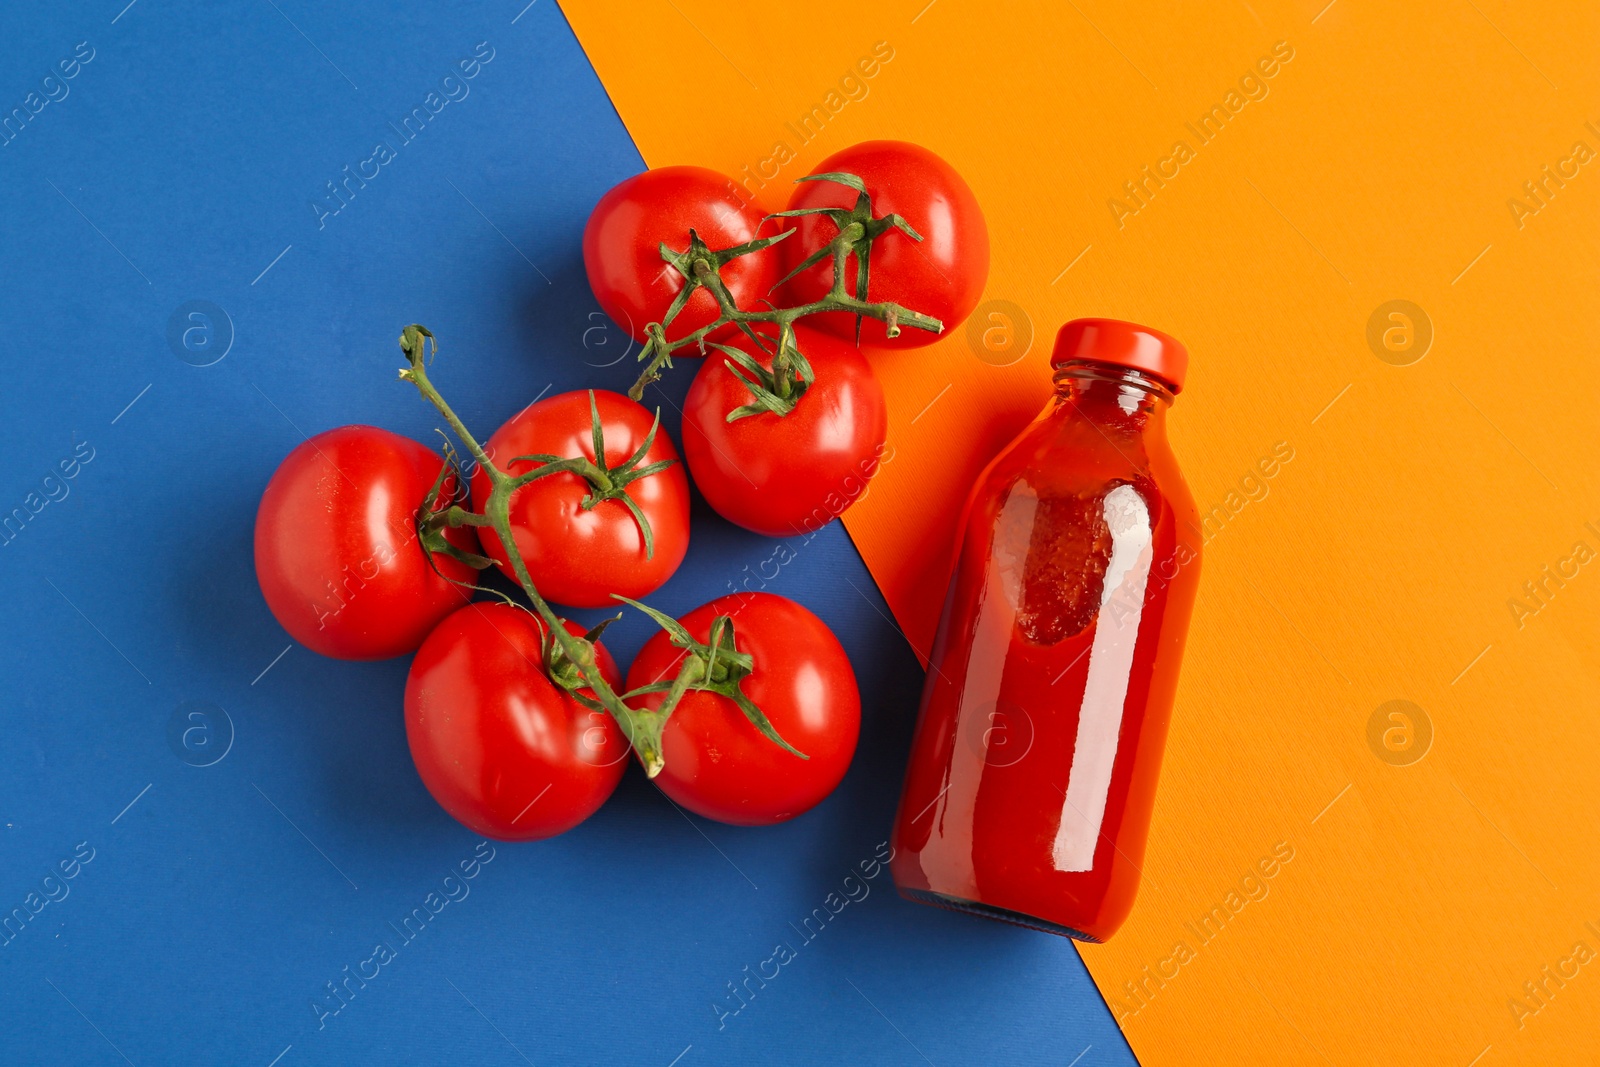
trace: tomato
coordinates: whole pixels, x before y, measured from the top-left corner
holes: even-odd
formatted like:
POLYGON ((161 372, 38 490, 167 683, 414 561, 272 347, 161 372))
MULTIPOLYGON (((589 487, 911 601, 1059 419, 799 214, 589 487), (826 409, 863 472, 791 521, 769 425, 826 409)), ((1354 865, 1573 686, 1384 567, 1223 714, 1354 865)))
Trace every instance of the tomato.
MULTIPOLYGON (((680 618, 680 622, 698 642, 707 642, 714 617, 728 614, 733 620, 738 650, 752 655, 753 671, 743 682, 743 689, 785 740, 809 759, 800 759, 761 734, 732 700, 717 693, 688 691, 665 724, 661 745, 666 767, 653 780, 674 803, 708 818, 736 825, 766 825, 788 820, 814 807, 831 793, 847 771, 860 733, 860 700, 855 677, 843 647, 820 619, 801 605, 771 593, 726 594, 680 618)), ((628 689, 674 678, 685 653, 661 631, 646 643, 628 671, 628 689)), ((658 707, 662 693, 635 698, 638 706, 658 707)))
MULTIPOLYGON (((705 360, 690 388, 684 404, 683 451, 697 487, 717 513, 740 526, 768 536, 785 536, 812 531, 832 520, 862 495, 886 453, 887 413, 883 390, 873 371, 853 343, 796 325, 796 344, 811 365, 815 379, 787 416, 765 411, 727 422, 728 413, 753 401, 752 393, 720 358, 705 360)), ((769 369, 773 358, 746 339, 731 343, 769 369)))
MULTIPOLYGON (((690 228, 714 252, 755 240, 763 214, 741 197, 742 189, 726 176, 701 167, 675 166, 650 170, 622 181, 602 196, 590 216, 584 232, 583 253, 587 275, 601 309, 636 340, 644 341, 646 324, 661 321, 686 281, 680 272, 660 258, 660 243, 678 252, 688 249, 690 228)), ((735 258, 721 269, 722 280, 739 308, 752 311, 778 279, 777 261, 771 252, 761 251, 735 258)), ((678 339, 713 322, 721 314, 711 292, 696 291, 665 331, 668 339, 678 339)), ((730 324, 713 336, 728 337, 738 329, 730 324)), ((698 347, 688 346, 680 354, 699 355, 698 347)))
MULTIPOLYGON (((977 305, 988 275, 990 253, 987 226, 975 196, 960 175, 940 157, 917 145, 887 140, 860 143, 828 157, 812 173, 845 172, 861 177, 872 200, 873 216, 900 214, 923 239, 919 242, 892 228, 871 243, 868 301, 894 302, 942 321, 946 335, 958 327, 977 305)), ((824 214, 781 220, 799 230, 776 246, 783 276, 838 235, 839 227, 824 214)), ((825 258, 786 283, 782 290, 786 307, 812 302, 825 296, 833 284, 832 258, 825 258)), ((787 208, 853 208, 858 193, 832 181, 799 182, 787 208)), ((894 341, 886 338, 883 323, 869 318, 861 320, 861 344, 905 348, 929 345, 941 335, 906 327, 894 341)), ((806 323, 844 338, 855 338, 856 318, 848 313, 826 313, 806 318, 806 323)), ((847 292, 855 295, 856 258, 852 253, 846 260, 847 292)))
MULTIPOLYGON (((592 486, 581 476, 566 472, 552 473, 515 491, 509 505, 515 542, 541 595, 558 603, 581 607, 615 606, 612 592, 637 599, 655 590, 673 574, 686 554, 689 535, 689 497, 682 462, 673 462, 672 466, 629 483, 626 490, 650 525, 654 550, 648 553, 640 524, 621 499, 607 499, 586 510, 582 505, 592 486)), ((540 454, 594 459, 589 392, 575 391, 536 401, 508 421, 487 441, 486 450, 499 468, 515 476, 538 465, 515 457, 540 454)), ((607 464, 615 469, 640 447, 651 429, 653 417, 644 407, 617 393, 595 390, 592 395, 601 421, 607 464)), ((484 551, 510 579, 517 580, 498 535, 490 528, 480 528, 484 551)), ((640 466, 678 458, 678 453, 665 432, 660 430, 640 466)), ((476 510, 482 512, 492 486, 482 469, 475 471, 470 485, 476 510)))
MULTIPOLYGON (((319 653, 342 659, 368 660, 389 658, 414 651, 440 619, 469 600, 472 595, 440 574, 462 581, 475 581, 476 573, 465 565, 439 555, 436 572, 419 543, 415 518, 444 464, 440 456, 414 440, 375 427, 354 425, 337 428, 311 438, 291 451, 270 479, 259 506, 253 548, 258 581, 270 610, 293 639, 319 653)), ((464 527, 447 534, 456 547, 476 551, 476 537, 464 527)))
MULTIPOLYGON (((598 810, 614 791, 626 767, 629 746, 621 729, 608 713, 589 710, 547 676, 541 649, 542 622, 528 611, 504 603, 474 603, 448 616, 424 642, 410 668, 404 697, 407 736, 414 763, 428 791, 448 813, 476 833, 506 841, 536 840, 566 832, 598 810)), ((617 686, 620 674, 609 652, 597 643, 597 664, 609 685, 617 686)), ((567 622, 568 631, 581 636, 583 629, 567 622)))

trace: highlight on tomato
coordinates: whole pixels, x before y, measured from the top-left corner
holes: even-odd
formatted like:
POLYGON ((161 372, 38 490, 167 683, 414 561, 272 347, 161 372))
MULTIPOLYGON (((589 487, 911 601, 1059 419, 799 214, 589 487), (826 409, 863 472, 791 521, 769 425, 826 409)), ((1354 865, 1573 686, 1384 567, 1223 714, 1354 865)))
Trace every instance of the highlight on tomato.
MULTIPOLYGON (((685 288, 689 262, 680 258, 678 267, 662 259, 662 245, 675 254, 689 253, 691 232, 714 254, 757 241, 763 215, 744 198, 741 188, 729 177, 702 167, 673 166, 649 170, 622 181, 602 196, 590 215, 583 236, 584 262, 590 285, 603 311, 637 341, 645 341, 647 324, 665 321, 685 288)), ((777 262, 770 253, 718 258, 721 280, 732 300, 742 309, 754 308, 777 280, 777 262)), ((718 302, 710 290, 702 287, 692 292, 665 330, 675 340, 709 325, 720 316, 718 302)), ((737 329, 729 323, 713 335, 727 337, 737 329)), ((691 345, 680 354, 699 355, 699 350, 691 345)))
MULTIPOLYGON (((410 668, 404 697, 407 738, 416 768, 429 792, 450 815, 477 833, 503 841, 537 840, 563 833, 587 819, 611 796, 626 769, 629 746, 619 725, 606 712, 592 709, 550 676, 562 663, 538 616, 507 603, 474 603, 446 617, 422 645, 410 668)), ((610 653, 596 641, 596 664, 609 686, 618 687, 622 678, 610 653)), ((567 632, 583 637, 583 628, 566 622, 567 632)), ((575 693, 593 696, 582 687, 575 693)))
MULTIPOLYGON (((827 246, 851 224, 867 229, 853 243, 845 260, 846 290, 862 300, 896 303, 942 321, 945 333, 960 327, 979 301, 989 272, 990 248, 986 222, 971 188, 949 163, 923 147, 906 142, 882 140, 856 144, 830 156, 798 184, 780 220, 797 230, 775 248, 785 279, 780 285, 781 306, 801 305, 826 297, 834 283, 834 262, 827 246), (861 192, 835 180, 840 174, 860 178, 861 192)), ((891 340, 882 321, 866 317, 859 319, 859 343, 876 347, 909 348, 931 344, 939 334, 917 329, 904 330, 891 340)), ((857 316, 829 310, 807 318, 807 324, 845 339, 857 337, 857 316)))
POLYGON ((687 395, 683 411, 682 445, 694 482, 711 507, 729 521, 763 535, 779 537, 811 532, 830 522, 861 497, 886 456, 887 410, 882 386, 855 343, 796 324, 783 340, 772 326, 757 327, 762 346, 744 337, 716 349, 718 357, 704 360, 687 395))
MULTIPOLYGON (((743 699, 698 689, 686 691, 662 729, 663 768, 652 780, 674 803, 707 818, 735 825, 768 825, 789 820, 815 807, 833 791, 849 768, 860 732, 860 699, 855 676, 843 647, 821 619, 796 602, 774 594, 759 592, 722 596, 682 616, 678 622, 696 642, 710 642, 715 619, 730 619, 738 649, 749 657, 748 673, 739 672, 743 699), (757 708, 782 743, 755 727, 748 704, 757 708)), ((667 693, 647 690, 672 681, 687 653, 665 630, 648 640, 629 669, 627 683, 637 707, 658 708, 667 693)))
MULTIPOLYGON (((509 503, 511 532, 534 585, 551 601, 577 607, 613 607, 612 593, 636 599, 658 589, 676 571, 687 551, 689 536, 689 499, 687 479, 675 447, 650 411, 616 392, 594 390, 565 393, 530 404, 490 437, 485 450, 499 468, 514 477, 548 471, 512 492, 509 503)), ((498 534, 488 526, 478 528, 483 550, 513 582, 518 578, 498 534)), ((471 481, 472 502, 481 512, 493 486, 482 468, 474 471, 471 481)))
MULTIPOLYGON (((262 593, 274 616, 294 640, 323 655, 349 660, 382 660, 414 651, 442 618, 471 599, 469 591, 454 583, 476 580, 474 568, 439 551, 430 561, 417 532, 418 515, 431 491, 443 488, 442 499, 448 500, 454 488, 441 456, 412 439, 375 427, 352 424, 317 434, 292 450, 272 475, 258 508, 254 534, 255 569, 262 593)), ((470 527, 445 532, 448 543, 466 555, 476 550, 476 538, 470 527)))

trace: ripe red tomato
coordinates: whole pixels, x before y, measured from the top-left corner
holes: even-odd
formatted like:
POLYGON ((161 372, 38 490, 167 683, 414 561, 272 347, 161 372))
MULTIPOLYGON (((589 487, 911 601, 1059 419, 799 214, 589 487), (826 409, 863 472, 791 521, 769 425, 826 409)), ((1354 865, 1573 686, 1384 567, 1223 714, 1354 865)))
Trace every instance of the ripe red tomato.
MULTIPOLYGON (((654 552, 649 556, 639 522, 620 499, 607 499, 586 510, 581 505, 592 486, 576 473, 552 473, 516 491, 509 502, 514 538, 536 588, 550 601, 580 607, 613 606, 612 592, 638 599, 657 589, 674 573, 686 554, 689 535, 689 495, 682 462, 629 483, 627 491, 651 526, 654 552)), ((512 475, 529 472, 538 464, 513 457, 541 454, 594 459, 589 392, 575 391, 551 397, 528 406, 497 430, 485 446, 493 463, 512 475)), ((593 395, 601 421, 607 466, 618 467, 644 443, 654 419, 648 410, 618 393, 596 390, 593 395)), ((513 582, 516 578, 497 533, 481 527, 483 550, 513 582)), ((639 466, 678 459, 678 452, 662 429, 639 466)), ((488 477, 480 468, 470 480, 475 508, 481 512, 492 488, 488 477)))
MULTIPOLYGON (((859 736, 860 702, 855 676, 842 646, 823 622, 800 604, 773 594, 759 592, 722 596, 679 619, 697 641, 706 642, 715 616, 732 616, 738 649, 753 656, 753 672, 743 681, 743 689, 785 740, 809 758, 801 759, 762 735, 732 700, 713 692, 688 691, 664 726, 662 746, 665 767, 653 781, 676 803, 707 818, 736 825, 768 825, 788 820, 814 807, 831 793, 848 769, 859 736)), ((674 677, 685 653, 661 631, 646 643, 628 671, 629 690, 674 677)), ((662 693, 636 698, 641 705, 659 707, 662 693)))
MULTIPOLYGON (((429 792, 449 814, 478 834, 506 841, 538 840, 567 831, 597 811, 614 791, 626 767, 629 746, 619 726, 608 713, 589 710, 547 676, 541 649, 542 622, 528 611, 502 603, 476 603, 460 609, 442 621, 422 645, 410 668, 404 698, 408 742, 417 770, 429 792)), ((603 676, 615 689, 621 676, 609 652, 597 643, 597 662, 603 676)), ((583 629, 568 622, 568 631, 581 636, 583 629)))
MULTIPOLYGON (((871 244, 868 301, 892 302, 941 320, 946 335, 958 327, 977 305, 988 275, 990 253, 987 226, 973 191, 951 166, 931 151, 910 143, 884 140, 860 143, 826 158, 812 173, 845 172, 861 177, 872 200, 873 216, 900 214, 923 239, 919 242, 892 228, 871 244)), ((778 221, 797 226, 799 231, 777 245, 782 277, 840 233, 828 216, 812 215, 778 221)), ((858 193, 832 181, 799 182, 787 208, 853 208, 858 193)), ((833 284, 832 259, 826 258, 796 276, 783 287, 786 306, 808 303, 825 296, 833 284)), ((860 338, 863 345, 909 348, 930 344, 942 335, 907 327, 892 341, 886 337, 883 322, 862 319, 860 338)), ((856 318, 848 313, 828 313, 807 317, 807 323, 843 338, 855 338, 856 318)), ((846 257, 847 292, 855 294, 856 256, 846 257)))
MULTIPOLYGON (((442 617, 470 600, 472 594, 439 575, 470 582, 477 576, 471 568, 445 557, 436 557, 438 572, 429 563, 415 529, 416 516, 444 464, 440 456, 414 440, 375 427, 354 425, 337 428, 312 437, 289 453, 269 481, 260 504, 255 527, 254 550, 257 578, 270 610, 293 639, 319 653, 342 659, 382 659, 413 652, 442 617)), ((458 548, 476 552, 476 537, 463 527, 447 535, 458 548)))
MULTIPOLYGON (((678 253, 687 249, 691 227, 711 250, 718 251, 747 243, 757 237, 763 214, 741 197, 741 189, 727 176, 701 167, 677 166, 652 169, 622 181, 600 198, 587 223, 583 241, 584 266, 600 308, 637 341, 645 340, 645 325, 661 320, 686 282, 679 271, 662 260, 658 248, 662 242, 678 253)), ((740 309, 753 310, 779 277, 775 256, 764 251, 738 257, 723 267, 720 276, 740 309)), ((720 314, 715 298, 704 289, 694 293, 666 330, 668 339, 678 339, 713 322, 720 314)), ((729 336, 738 329, 730 324, 713 336, 729 336)), ((680 354, 699 355, 698 349, 691 345, 680 354)))
MULTIPOLYGON (((719 357, 705 360, 684 401, 683 450, 698 489, 719 514, 740 526, 768 536, 787 536, 819 529, 859 499, 886 454, 887 411, 882 386, 854 343, 796 325, 797 346, 811 364, 815 379, 788 415, 762 412, 727 422, 728 413, 753 401, 752 393, 719 357)), ((730 343, 770 370, 771 357, 743 338, 730 343)))

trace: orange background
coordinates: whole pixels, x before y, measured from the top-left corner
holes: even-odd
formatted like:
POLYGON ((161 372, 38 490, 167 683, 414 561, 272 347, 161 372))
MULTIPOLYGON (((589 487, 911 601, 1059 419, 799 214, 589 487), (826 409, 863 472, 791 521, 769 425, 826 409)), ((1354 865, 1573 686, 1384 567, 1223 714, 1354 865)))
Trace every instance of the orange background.
POLYGON ((958 328, 933 348, 881 357, 896 455, 845 522, 912 644, 926 653, 944 590, 954 513, 976 471, 1048 395, 1048 345, 1059 323, 1082 314, 1134 318, 1179 336, 1192 351, 1191 377, 1171 419, 1174 445, 1203 511, 1217 506, 1138 908, 1113 943, 1080 949, 1136 1053, 1145 1064, 1389 1062, 1498 1065, 1594 1062, 1600 1011, 1600 957, 1573 961, 1576 942, 1600 954, 1600 698, 1600 464, 1595 422, 1600 155, 1538 204, 1522 188, 1585 146, 1600 154, 1600 9, 1476 0, 1397 5, 1354 0, 1153 6, 919 0, 872 6, 827 0, 761 5, 565 0, 563 7, 647 162, 758 171, 780 141, 796 154, 761 195, 779 208, 791 182, 835 149, 875 136, 919 141, 948 158, 974 187, 990 223, 995 266, 977 329, 958 328), (1281 40, 1294 54, 1208 145, 1188 130, 1281 40), (1435 336, 1380 359, 1366 339, 1369 316, 1394 298, 1420 306, 1435 336), (791 127, 883 40, 894 53, 808 144, 791 127), (1195 154, 1138 212, 1119 219, 1107 202, 1184 139, 1195 154), (1368 743, 1368 720, 1389 700, 1413 701, 1412 730, 1368 743), (1254 899, 1227 896, 1282 842, 1294 851, 1254 899), (1547 966, 1574 972, 1541 1006, 1522 988, 1547 966), (1263 483, 1240 482, 1283 441, 1295 457, 1263 483), (1188 928, 1216 905, 1238 907, 1209 942, 1188 928), (1142 1004, 1125 990, 1154 970, 1142 1004))

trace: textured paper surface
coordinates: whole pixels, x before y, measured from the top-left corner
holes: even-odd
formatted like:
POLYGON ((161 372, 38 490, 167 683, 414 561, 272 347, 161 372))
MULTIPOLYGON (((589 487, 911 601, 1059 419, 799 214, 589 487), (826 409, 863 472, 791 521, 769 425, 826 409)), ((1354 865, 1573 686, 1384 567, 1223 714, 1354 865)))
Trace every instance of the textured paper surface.
POLYGON ((837 148, 875 136, 920 141, 949 158, 974 186, 992 225, 994 267, 980 321, 926 350, 876 360, 889 392, 895 457, 845 522, 910 641, 925 654, 941 602, 955 512, 975 472, 1046 397, 1048 346, 1059 323, 1081 314, 1133 318, 1171 332, 1191 346, 1192 376, 1172 416, 1175 447, 1208 522, 1205 566, 1138 909, 1114 942, 1081 951, 1143 1062, 1529 1064, 1587 1062, 1600 1016, 1600 858, 1596 847, 1600 537, 1595 421, 1600 201, 1599 12, 1548 4, 1220 3, 1159 10, 1110 4, 818 3, 733 7, 565 1, 563 7, 649 163, 700 163, 767 180, 762 202, 780 207, 790 182, 837 148), (892 51, 866 79, 857 63, 892 51), (1198 129, 1215 106, 1225 123, 1198 129))

